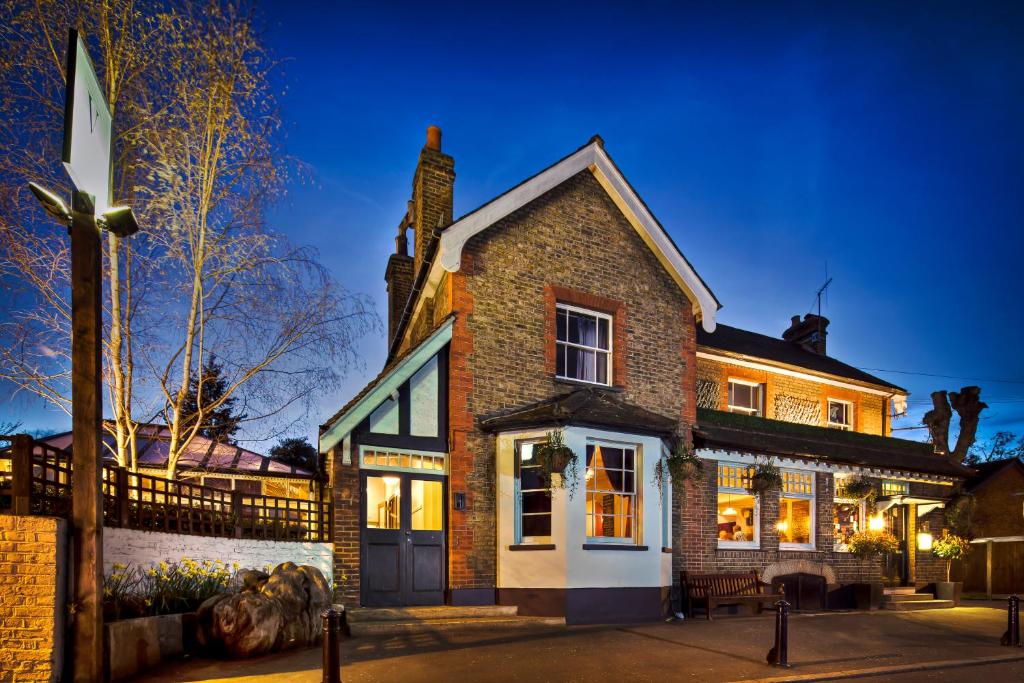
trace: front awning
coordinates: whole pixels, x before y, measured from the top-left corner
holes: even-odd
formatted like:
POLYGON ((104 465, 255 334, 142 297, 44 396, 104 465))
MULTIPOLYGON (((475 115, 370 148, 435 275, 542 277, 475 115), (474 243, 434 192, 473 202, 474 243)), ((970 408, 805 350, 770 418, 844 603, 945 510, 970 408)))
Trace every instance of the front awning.
POLYGON ((920 517, 936 509, 943 508, 946 502, 944 499, 937 498, 907 495, 896 495, 880 497, 876 500, 876 510, 880 513, 896 505, 901 505, 910 504, 917 505, 917 516, 920 517))

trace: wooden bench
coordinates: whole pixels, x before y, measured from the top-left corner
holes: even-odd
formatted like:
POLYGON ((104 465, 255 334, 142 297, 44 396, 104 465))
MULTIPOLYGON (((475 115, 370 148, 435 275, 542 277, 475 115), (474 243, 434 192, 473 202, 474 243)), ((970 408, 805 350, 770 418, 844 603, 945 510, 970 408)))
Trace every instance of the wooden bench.
POLYGON ((694 606, 704 606, 706 613, 706 618, 711 621, 714 608, 721 605, 751 604, 755 606, 756 613, 760 614, 764 603, 772 603, 784 597, 784 592, 779 585, 779 590, 760 580, 756 569, 748 572, 736 573, 694 573, 685 571, 681 573, 682 600, 688 617, 693 617, 694 606))

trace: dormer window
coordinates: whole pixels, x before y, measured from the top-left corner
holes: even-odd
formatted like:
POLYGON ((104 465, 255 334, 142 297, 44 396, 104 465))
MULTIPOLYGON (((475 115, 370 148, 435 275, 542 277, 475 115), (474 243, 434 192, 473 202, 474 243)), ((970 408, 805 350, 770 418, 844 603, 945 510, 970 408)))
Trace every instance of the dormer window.
POLYGON ((853 426, 853 406, 851 402, 835 399, 828 399, 828 427, 845 430, 852 430, 853 426))
POLYGON ((608 385, 612 376, 612 317, 605 314, 559 303, 556 308, 556 375, 560 378, 597 384, 608 385))
POLYGON ((736 412, 756 416, 762 416, 762 384, 736 379, 730 379, 728 387, 728 407, 730 412, 736 412))

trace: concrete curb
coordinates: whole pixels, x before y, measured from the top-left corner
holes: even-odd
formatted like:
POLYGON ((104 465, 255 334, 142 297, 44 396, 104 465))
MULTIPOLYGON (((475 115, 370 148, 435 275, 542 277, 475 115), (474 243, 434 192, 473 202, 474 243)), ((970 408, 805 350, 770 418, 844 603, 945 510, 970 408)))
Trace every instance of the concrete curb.
POLYGON ((994 664, 1024 660, 1024 653, 977 658, 933 661, 899 665, 882 666, 860 669, 802 674, 754 679, 742 679, 731 683, 779 683, 817 681, 828 681, 897 674, 940 669, 957 668, 994 664))

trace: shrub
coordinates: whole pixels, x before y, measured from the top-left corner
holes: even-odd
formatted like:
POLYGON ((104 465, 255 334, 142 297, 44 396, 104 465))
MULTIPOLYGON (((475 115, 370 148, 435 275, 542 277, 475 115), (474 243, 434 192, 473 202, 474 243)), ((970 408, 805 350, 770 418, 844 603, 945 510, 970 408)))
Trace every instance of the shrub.
POLYGON ((946 581, 950 582, 950 576, 951 564, 953 560, 960 559, 970 552, 970 544, 967 538, 946 532, 944 532, 940 538, 934 541, 932 549, 932 553, 936 556, 946 561, 946 581))
POLYGON ((884 531, 865 531, 853 534, 848 544, 848 550, 853 555, 863 559, 899 551, 899 542, 891 533, 884 531))

